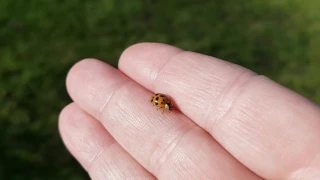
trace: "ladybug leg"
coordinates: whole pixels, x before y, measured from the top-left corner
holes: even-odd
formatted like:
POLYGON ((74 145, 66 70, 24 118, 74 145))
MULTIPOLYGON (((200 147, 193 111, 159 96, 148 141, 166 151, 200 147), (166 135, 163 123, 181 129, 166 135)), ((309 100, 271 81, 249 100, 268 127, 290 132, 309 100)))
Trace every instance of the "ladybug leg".
POLYGON ((163 108, 162 114, 163 114, 165 109, 163 108))

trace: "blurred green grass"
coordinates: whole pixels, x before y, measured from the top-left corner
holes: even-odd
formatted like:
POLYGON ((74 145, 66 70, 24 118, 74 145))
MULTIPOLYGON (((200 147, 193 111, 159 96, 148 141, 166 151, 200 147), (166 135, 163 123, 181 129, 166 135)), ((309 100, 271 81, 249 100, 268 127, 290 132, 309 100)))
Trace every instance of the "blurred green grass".
POLYGON ((71 0, 67 1, 57 0, 0 0, 0 120, 0 179, 11 179, 15 180, 26 179, 88 179, 87 175, 69 154, 61 142, 57 128, 57 121, 60 110, 71 101, 68 96, 65 89, 65 77, 70 67, 78 60, 89 57, 97 58, 105 61, 116 67, 119 56, 125 48, 135 43, 147 41, 168 43, 190 51, 194 51, 221 58, 242 65, 267 76, 284 85, 300 93, 314 101, 320 104, 320 78, 319 74, 320 66, 320 54, 317 48, 320 47, 320 21, 319 2, 315 0, 304 1, 300 0, 264 1, 248 0, 244 1, 230 0, 193 0, 189 1, 179 0, 172 1, 142 0, 133 1, 129 0, 71 0))

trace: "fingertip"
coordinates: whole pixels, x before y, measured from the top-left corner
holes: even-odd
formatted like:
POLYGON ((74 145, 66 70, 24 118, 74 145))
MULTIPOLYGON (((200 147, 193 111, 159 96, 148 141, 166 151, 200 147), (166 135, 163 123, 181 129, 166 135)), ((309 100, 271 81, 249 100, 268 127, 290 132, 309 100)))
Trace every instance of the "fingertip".
POLYGON ((66 79, 66 84, 68 89, 68 83, 69 85, 71 81, 72 82, 73 79, 78 77, 78 74, 80 74, 90 66, 93 64, 97 64, 99 65, 104 62, 92 58, 89 58, 81 60, 73 65, 70 69, 68 73, 66 79))
POLYGON ((176 47, 169 45, 160 43, 144 42, 132 45, 125 49, 120 57, 119 61, 118 66, 120 70, 126 70, 128 66, 129 67, 134 63, 136 63, 142 60, 150 60, 150 61, 159 59, 159 56, 169 55, 173 53, 178 51, 178 52, 182 51, 182 50, 176 47))
POLYGON ((78 119, 81 114, 82 114, 80 108, 73 102, 64 107, 61 111, 59 115, 58 126, 59 132, 63 143, 67 149, 79 162, 85 169, 85 164, 80 161, 79 160, 77 156, 76 146, 74 142, 74 135, 77 134, 76 129, 72 126, 76 123, 73 122, 78 119))
POLYGON ((102 61, 95 59, 85 59, 76 63, 69 71, 66 80, 66 85, 67 91, 69 95, 80 107, 84 108, 79 101, 81 99, 86 102, 87 101, 91 101, 94 96, 97 92, 93 92, 98 85, 99 87, 101 83, 99 80, 100 77, 106 77, 112 79, 116 79, 116 74, 117 69, 106 63, 102 61), (83 96, 86 98, 78 98, 83 96))
POLYGON ((113 139, 107 132, 100 123, 84 111, 75 103, 71 103, 64 108, 61 112, 59 118, 59 130, 64 144, 69 151, 79 162, 87 171, 92 160, 95 156, 101 150, 102 146, 101 147, 102 142, 107 142, 114 141, 113 139))
POLYGON ((79 122, 85 119, 86 115, 80 108, 77 104, 73 102, 64 107, 61 111, 59 116, 58 125, 59 131, 61 136, 64 143, 68 149, 72 150, 73 145, 72 141, 71 137, 72 138, 74 134, 77 134, 76 130, 77 132, 78 125, 77 121, 79 122))
POLYGON ((179 53, 183 52, 183 50, 169 45, 157 43, 142 43, 131 46, 124 51, 120 58, 118 67, 120 71, 121 71, 129 77, 133 79, 137 82, 143 86, 147 87, 158 75, 159 71, 158 70, 165 66, 169 61, 179 53))
POLYGON ((87 59, 83 59, 75 63, 70 69, 68 73, 67 78, 71 75, 73 74, 71 73, 78 72, 80 70, 85 69, 89 65, 93 63, 102 63, 101 61, 93 58, 85 58, 87 59))
POLYGON ((69 94, 72 99, 73 93, 75 89, 74 87, 77 87, 77 85, 79 81, 79 79, 83 79, 82 77, 86 76, 88 74, 83 74, 83 72, 87 72, 86 71, 91 64, 102 63, 101 61, 95 59, 89 58, 87 59, 85 59, 81 60, 73 65, 70 69, 67 75, 66 80, 66 87, 69 94))
POLYGON ((71 104, 66 105, 61 111, 59 115, 58 126, 60 133, 61 135, 63 132, 62 133, 64 126, 67 122, 65 122, 71 119, 70 116, 72 116, 72 114, 74 114, 75 109, 76 111, 76 106, 78 106, 74 103, 69 103, 71 104))

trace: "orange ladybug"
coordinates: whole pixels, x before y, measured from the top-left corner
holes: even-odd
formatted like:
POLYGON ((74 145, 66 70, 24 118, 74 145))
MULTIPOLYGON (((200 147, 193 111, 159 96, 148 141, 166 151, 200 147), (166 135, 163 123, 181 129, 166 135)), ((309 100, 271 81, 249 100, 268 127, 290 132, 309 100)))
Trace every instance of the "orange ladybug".
POLYGON ((170 100, 167 96, 163 94, 158 93, 154 95, 153 95, 150 100, 150 101, 153 105, 158 107, 158 109, 159 109, 163 108, 163 112, 162 112, 163 114, 165 109, 166 110, 172 111, 173 107, 173 106, 170 100))

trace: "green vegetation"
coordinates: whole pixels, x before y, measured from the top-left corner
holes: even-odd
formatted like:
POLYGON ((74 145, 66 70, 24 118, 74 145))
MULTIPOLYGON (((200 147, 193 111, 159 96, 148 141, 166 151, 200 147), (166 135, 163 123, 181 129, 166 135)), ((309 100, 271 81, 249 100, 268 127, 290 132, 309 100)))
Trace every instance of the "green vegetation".
POLYGON ((282 84, 291 88, 320 104, 320 51, 316 48, 320 47, 320 23, 319 2, 315 0, 305 1, 300 0, 264 1, 248 0, 244 1, 232 0, 193 0, 189 1, 179 0, 165 0, 161 1, 153 0, 70 0, 66 1, 56 0, 1 0, 0 5, 0 151, 0 179, 24 180, 29 179, 37 180, 44 179, 88 179, 86 174, 73 158, 69 154, 63 145, 58 134, 57 123, 59 112, 70 100, 65 89, 65 77, 69 69, 74 63, 83 58, 92 57, 103 60, 115 66, 122 51, 127 47, 135 43, 146 41, 168 43, 191 51, 195 51, 214 56, 242 65, 267 76, 282 84))

